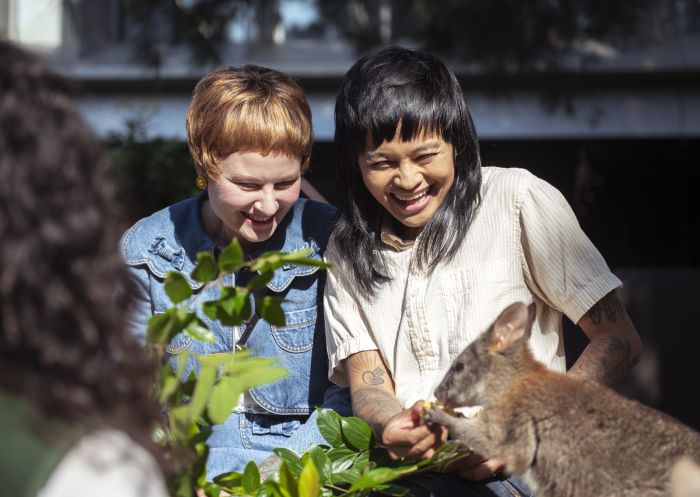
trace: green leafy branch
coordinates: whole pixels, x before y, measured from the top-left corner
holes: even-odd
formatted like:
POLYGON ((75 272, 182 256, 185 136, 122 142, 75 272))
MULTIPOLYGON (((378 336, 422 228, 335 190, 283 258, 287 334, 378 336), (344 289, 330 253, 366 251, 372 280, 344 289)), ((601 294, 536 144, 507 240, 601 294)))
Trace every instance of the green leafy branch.
POLYGON ((329 444, 311 447, 300 457, 288 449, 280 448, 273 450, 282 461, 276 479, 269 478, 261 483, 259 470, 252 461, 243 472, 234 472, 219 476, 205 487, 207 494, 213 497, 226 493, 254 497, 363 497, 372 492, 380 491, 384 494, 397 497, 407 495, 409 490, 401 486, 400 479, 406 476, 424 471, 438 470, 450 462, 462 457, 465 453, 463 448, 455 443, 449 442, 438 449, 432 459, 413 462, 391 461, 386 450, 377 443, 369 426, 357 417, 343 417, 331 410, 319 409, 317 421, 319 430, 329 444))

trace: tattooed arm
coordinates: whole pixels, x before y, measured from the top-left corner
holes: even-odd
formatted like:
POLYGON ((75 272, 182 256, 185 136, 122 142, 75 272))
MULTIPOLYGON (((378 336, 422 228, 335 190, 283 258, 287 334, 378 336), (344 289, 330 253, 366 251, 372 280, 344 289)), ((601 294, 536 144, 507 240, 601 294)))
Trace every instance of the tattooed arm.
POLYGON ((352 402, 353 414, 367 422, 373 429, 376 436, 381 440, 383 427, 390 418, 403 410, 394 393, 393 380, 377 350, 360 352, 352 355, 345 361, 346 372, 349 380, 352 402))
POLYGON ((447 436, 447 431, 444 427, 437 425, 429 427, 420 423, 420 410, 422 402, 418 401, 410 409, 404 410, 395 395, 393 380, 378 351, 373 350, 355 353, 345 360, 346 373, 349 381, 354 415, 366 421, 372 428, 378 440, 387 450, 391 459, 411 458, 418 459, 431 457, 437 447, 443 443, 447 436))
POLYGON ((617 295, 616 291, 612 291, 595 304, 577 323, 589 338, 590 342, 581 355, 569 371, 570 374, 586 377, 608 386, 612 386, 621 381, 638 361, 641 354, 641 342, 635 328, 617 295))

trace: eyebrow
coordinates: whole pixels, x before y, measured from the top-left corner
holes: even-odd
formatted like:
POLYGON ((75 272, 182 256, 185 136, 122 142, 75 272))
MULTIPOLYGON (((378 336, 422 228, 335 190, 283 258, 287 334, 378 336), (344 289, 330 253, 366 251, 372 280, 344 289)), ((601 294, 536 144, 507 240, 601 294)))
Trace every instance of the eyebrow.
MULTIPOLYGON (((440 141, 429 141, 417 147, 409 152, 412 154, 440 146, 440 141)), ((365 155, 367 159, 372 159, 378 157, 383 157, 387 155, 381 152, 366 152, 365 155)))

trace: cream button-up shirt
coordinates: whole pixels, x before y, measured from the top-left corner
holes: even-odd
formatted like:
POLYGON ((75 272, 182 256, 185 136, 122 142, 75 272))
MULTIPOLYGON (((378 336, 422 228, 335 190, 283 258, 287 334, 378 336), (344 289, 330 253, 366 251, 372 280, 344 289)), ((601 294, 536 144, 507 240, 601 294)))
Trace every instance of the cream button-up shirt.
POLYGON ((562 337, 562 313, 576 323, 595 303, 622 283, 610 271, 601 255, 582 231, 571 208, 558 190, 525 170, 483 167, 482 199, 463 242, 451 261, 439 264, 432 273, 418 270, 413 260, 414 244, 403 242, 389 233, 382 233, 381 254, 389 264, 391 280, 380 287, 372 297, 361 294, 349 265, 339 258, 333 237, 325 253, 326 260, 334 264, 328 273, 324 301, 330 379, 341 385, 348 384, 342 361, 359 351, 378 350, 392 375, 398 400, 405 408, 417 400, 433 398, 433 391, 457 355, 482 332, 486 331, 504 308, 516 301, 536 304, 537 315, 530 341, 535 357, 551 369, 565 371, 565 361, 562 337))

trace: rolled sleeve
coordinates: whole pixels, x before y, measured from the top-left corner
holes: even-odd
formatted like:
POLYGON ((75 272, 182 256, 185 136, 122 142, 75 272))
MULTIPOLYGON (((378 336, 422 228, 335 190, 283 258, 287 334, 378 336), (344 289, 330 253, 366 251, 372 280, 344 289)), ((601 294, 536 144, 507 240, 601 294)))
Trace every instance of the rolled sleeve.
POLYGON ((361 308, 357 303, 357 296, 347 277, 342 265, 334 256, 335 252, 331 246, 326 252, 326 260, 334 265, 328 271, 327 280, 324 292, 324 312, 326 340, 329 363, 329 379, 339 385, 347 387, 348 383, 342 362, 351 355, 358 352, 369 350, 377 350, 377 346, 369 331, 361 308))
POLYGON ((610 270, 602 256, 582 230, 573 211, 561 193, 545 181, 534 177, 522 195, 519 220, 524 271, 531 287, 549 305, 563 312, 575 323, 597 302, 609 292, 621 286, 621 282, 610 270))

